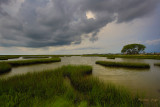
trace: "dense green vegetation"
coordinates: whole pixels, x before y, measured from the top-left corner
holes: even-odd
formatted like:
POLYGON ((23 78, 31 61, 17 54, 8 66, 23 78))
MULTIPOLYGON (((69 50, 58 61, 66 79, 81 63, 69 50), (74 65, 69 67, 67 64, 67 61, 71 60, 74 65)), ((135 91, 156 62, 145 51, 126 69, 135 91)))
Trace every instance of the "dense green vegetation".
POLYGON ((132 96, 127 90, 120 88, 114 86, 114 85, 110 84, 106 85, 96 78, 94 78, 91 76, 86 76, 92 73, 92 68, 89 66, 74 66, 68 65, 70 66, 64 66, 60 68, 54 70, 50 70, 36 73, 29 73, 25 75, 17 76, 12 77, 6 80, 0 80, 0 103, 1 107, 5 107, 7 106, 12 107, 17 106, 26 107, 30 106, 41 107, 49 107, 53 106, 58 107, 96 107, 94 106, 102 107, 106 106, 111 107, 123 106, 130 107, 134 107, 143 106, 136 96, 132 96))
POLYGON ((120 67, 133 68, 150 68, 149 64, 143 63, 136 63, 122 62, 118 62, 104 61, 96 61, 96 64, 99 64, 104 66, 115 67, 120 67))
POLYGON ((90 54, 86 55, 33 55, 35 56, 31 55, 0 55, 0 60, 5 60, 13 58, 17 58, 21 57, 28 58, 41 58, 56 57, 63 57, 78 56, 93 56, 106 57, 110 59, 111 58, 128 58, 143 59, 159 59, 160 61, 160 55, 128 55, 114 54, 90 54))
POLYGON ((11 70, 11 67, 20 66, 27 65, 38 64, 43 63, 47 63, 60 62, 61 60, 61 59, 57 57, 52 57, 54 58, 44 59, 39 59, 25 60, 11 61, 6 61, 0 62, 0 74, 8 72, 11 70))
POLYGON ((55 58, 45 59, 38 59, 26 60, 12 61, 7 61, 6 63, 10 64, 12 66, 17 66, 28 65, 35 64, 46 63, 59 62, 61 61, 61 59, 57 57, 53 57, 55 58))
POLYGON ((160 60, 160 55, 106 55, 109 57, 123 58, 127 58, 140 59, 156 59, 160 60))
POLYGON ((115 57, 109 56, 107 56, 107 59, 115 59, 115 57))
POLYGON ((141 44, 127 44, 129 45, 125 45, 122 49, 121 51, 122 53, 131 54, 138 54, 142 52, 144 52, 144 51, 146 47, 147 46, 145 46, 141 44))
POLYGON ((11 70, 11 66, 7 63, 0 62, 0 74, 8 72, 11 70))
POLYGON ((77 56, 81 56, 79 55, 0 55, 0 60, 5 60, 17 58, 22 57, 25 59, 32 58, 43 58, 56 57, 64 57, 77 56))
POLYGON ((23 56, 24 59, 37 58, 49 58, 49 56, 23 56))
POLYGON ((21 56, 19 55, 0 55, 0 60, 6 60, 10 59, 19 58, 21 56))
POLYGON ((153 65, 160 66, 160 63, 156 63, 153 65))
POLYGON ((104 57, 108 57, 106 58, 110 57, 121 58, 127 58, 140 59, 155 59, 160 60, 160 55, 126 55, 114 54, 116 55, 108 54, 92 54, 90 55, 81 55, 83 56, 87 56, 85 57, 89 56, 93 56, 104 57))

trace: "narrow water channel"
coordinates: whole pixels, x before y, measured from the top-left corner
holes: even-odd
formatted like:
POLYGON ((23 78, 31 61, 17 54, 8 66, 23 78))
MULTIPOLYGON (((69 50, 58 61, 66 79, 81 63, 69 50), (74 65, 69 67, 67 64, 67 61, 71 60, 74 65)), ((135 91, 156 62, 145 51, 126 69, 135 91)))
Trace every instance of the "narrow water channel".
POLYGON ((61 62, 45 64, 41 64, 25 66, 18 67, 12 68, 12 71, 6 74, 2 75, 0 75, 0 79, 5 79, 12 76, 24 74, 28 72, 37 72, 49 69, 54 69, 62 66, 63 65, 75 64, 77 65, 81 64, 82 65, 91 65, 93 68, 93 76, 97 77, 104 81, 104 82, 108 83, 108 82, 116 84, 120 86, 122 86, 130 90, 134 93, 138 92, 143 94, 148 98, 153 98, 160 99, 160 67, 156 66, 154 66, 154 63, 160 62, 160 60, 146 59, 128 59, 122 58, 110 59, 106 59, 106 57, 85 57, 77 56, 74 56, 70 57, 61 57, 61 62), (151 67, 150 69, 143 69, 145 70, 139 69, 134 69, 118 68, 104 67, 100 65, 96 65, 95 62, 98 60, 116 61, 131 62, 140 62, 149 63, 151 67))

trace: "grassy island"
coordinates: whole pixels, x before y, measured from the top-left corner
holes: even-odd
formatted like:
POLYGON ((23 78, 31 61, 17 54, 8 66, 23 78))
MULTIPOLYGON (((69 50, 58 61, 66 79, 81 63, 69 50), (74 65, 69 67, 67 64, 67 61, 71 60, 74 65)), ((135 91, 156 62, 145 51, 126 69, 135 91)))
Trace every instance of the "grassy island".
POLYGON ((107 59, 114 59, 116 58, 112 56, 108 56, 107 59))
POLYGON ((5 60, 18 58, 21 56, 19 55, 0 55, 0 60, 5 60))
POLYGON ((35 58, 33 59, 38 58, 49 58, 49 56, 23 56, 23 59, 26 59, 35 58))
POLYGON ((0 74, 6 73, 10 71, 11 69, 11 67, 8 63, 0 62, 0 74))
POLYGON ((6 62, 12 66, 17 66, 30 65, 35 64, 46 63, 59 62, 61 61, 61 59, 57 57, 53 58, 47 59, 38 59, 26 60, 12 61, 8 61, 6 62))
POLYGON ((156 63, 153 65, 157 66, 160 66, 160 63, 156 63))
POLYGON ((8 72, 11 70, 11 67, 21 66, 28 65, 36 64, 47 63, 60 62, 61 60, 61 59, 57 57, 52 57, 54 58, 46 59, 39 59, 25 60, 11 61, 0 62, 0 74, 8 72))
POLYGON ((160 60, 160 55, 128 55, 114 54, 116 55, 112 54, 114 55, 110 54, 112 55, 106 54, 92 54, 90 55, 81 55, 84 56, 88 57, 87 56, 89 57, 92 56, 102 57, 113 58, 111 57, 116 58, 122 58, 135 59, 153 59, 160 60))
POLYGON ((125 58, 138 59, 153 59, 160 60, 160 55, 107 55, 107 57, 112 57, 121 58, 125 58))
POLYGON ((136 96, 132 96, 126 89, 123 89, 115 86, 111 84, 106 85, 98 79, 91 76, 86 76, 92 73, 92 67, 90 66, 74 66, 70 65, 68 66, 64 66, 60 68, 53 70, 49 70, 41 72, 31 73, 25 74, 27 75, 15 76, 10 78, 6 80, 0 80, 0 104, 2 107, 9 106, 11 107, 16 106, 29 107, 27 106, 44 107, 49 107, 53 106, 62 107, 101 107, 107 106, 109 107, 113 106, 118 107, 116 106, 136 107, 143 106, 136 96))
POLYGON ((119 67, 132 68, 150 68, 150 65, 145 63, 133 63, 123 62, 119 62, 105 61, 96 61, 96 64, 99 64, 104 66, 113 67, 119 67))

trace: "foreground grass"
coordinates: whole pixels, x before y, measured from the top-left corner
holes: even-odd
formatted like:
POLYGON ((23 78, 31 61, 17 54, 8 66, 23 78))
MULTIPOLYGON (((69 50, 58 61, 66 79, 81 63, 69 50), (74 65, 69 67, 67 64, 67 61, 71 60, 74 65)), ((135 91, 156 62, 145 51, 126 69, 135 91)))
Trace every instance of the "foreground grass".
POLYGON ((124 89, 118 88, 111 84, 106 85, 97 79, 90 76, 86 76, 92 73, 92 68, 89 66, 74 66, 68 65, 70 66, 64 66, 55 70, 50 70, 32 74, 30 73, 25 75, 12 77, 7 80, 0 80, 0 103, 1 107, 5 107, 7 106, 11 107, 16 106, 26 107, 30 106, 41 107, 52 107, 50 106, 57 107, 97 107, 95 106, 102 107, 106 106, 109 107, 125 106, 128 107, 137 107, 143 105, 139 102, 137 97, 133 97, 129 92, 124 89), (69 78, 67 82, 65 78, 69 78))
POLYGON ((132 68, 150 68, 149 64, 143 63, 134 63, 122 62, 118 62, 104 61, 96 61, 96 64, 99 64, 104 66, 115 67, 119 67, 132 68))
POLYGON ((11 66, 9 64, 1 62, 0 65, 0 74, 8 72, 11 70, 11 66))

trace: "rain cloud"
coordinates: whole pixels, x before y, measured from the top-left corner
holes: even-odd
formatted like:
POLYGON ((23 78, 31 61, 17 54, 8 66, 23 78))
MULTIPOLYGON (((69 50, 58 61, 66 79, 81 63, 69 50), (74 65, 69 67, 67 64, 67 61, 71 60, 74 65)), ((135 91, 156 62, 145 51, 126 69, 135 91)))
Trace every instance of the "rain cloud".
POLYGON ((0 46, 7 47, 11 46, 30 47, 39 48, 37 47, 56 46, 60 46, 74 44, 80 44, 82 40, 82 35, 92 34, 88 37, 90 41, 94 41, 98 40, 97 35, 101 28, 107 25, 107 24, 116 20, 117 23, 128 22, 138 18, 146 17, 149 14, 154 11, 159 1, 160 0, 100 0, 0 0, 0 46), (87 18, 86 12, 91 11, 95 18, 87 18))

